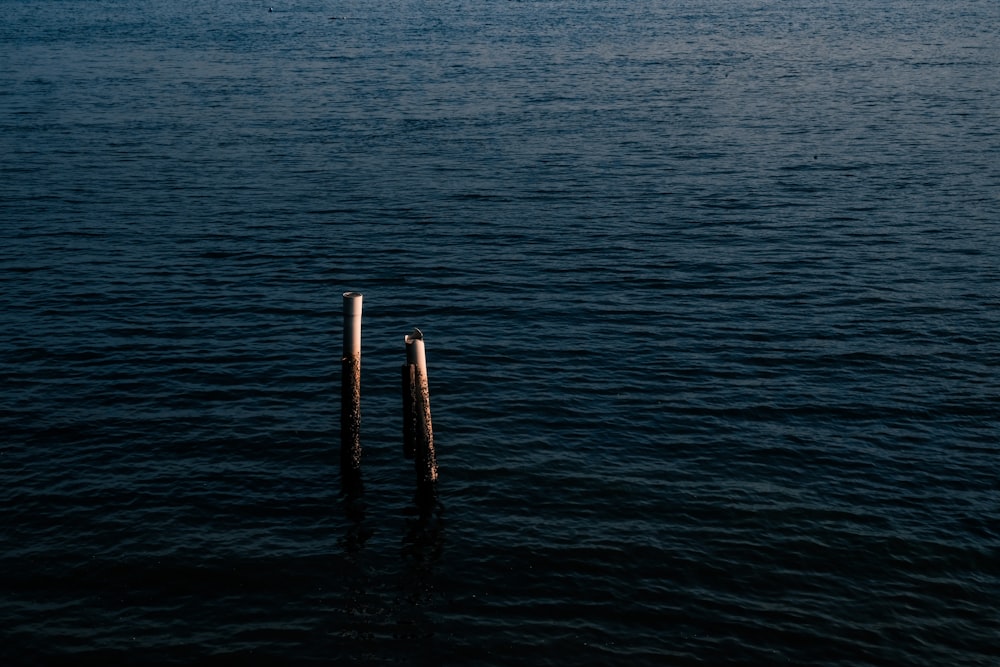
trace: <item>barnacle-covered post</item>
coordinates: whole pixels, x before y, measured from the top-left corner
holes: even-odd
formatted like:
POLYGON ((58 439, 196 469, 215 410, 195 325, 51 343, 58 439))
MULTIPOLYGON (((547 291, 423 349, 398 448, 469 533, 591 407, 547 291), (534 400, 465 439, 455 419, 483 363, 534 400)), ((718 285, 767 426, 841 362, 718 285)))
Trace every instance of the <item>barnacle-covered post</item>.
POLYGON ((422 504, 432 503, 436 495, 436 486, 438 471, 434 446, 425 350, 422 331, 415 329, 405 337, 406 355, 407 364, 404 373, 404 453, 414 458, 417 477, 417 500, 422 504))
POLYGON ((341 445, 340 454, 342 478, 353 487, 360 479, 361 452, 360 435, 360 382, 361 360, 361 319, 363 295, 357 292, 344 292, 343 297, 343 316, 344 322, 343 335, 341 415, 341 445))

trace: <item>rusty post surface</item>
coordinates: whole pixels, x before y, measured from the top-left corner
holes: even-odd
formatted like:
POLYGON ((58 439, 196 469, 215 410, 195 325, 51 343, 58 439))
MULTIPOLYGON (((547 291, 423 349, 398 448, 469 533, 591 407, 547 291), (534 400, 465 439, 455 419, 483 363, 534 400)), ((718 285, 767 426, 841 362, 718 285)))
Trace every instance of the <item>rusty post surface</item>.
POLYGON ((360 355, 350 355, 342 359, 341 431, 341 468, 343 473, 357 474, 360 470, 361 460, 360 427, 361 420, 360 409, 360 355))
POLYGON ((341 359, 342 371, 341 416, 341 445, 340 452, 341 470, 345 483, 350 482, 352 487, 360 478, 361 454, 360 431, 361 416, 360 412, 361 346, 361 319, 363 295, 356 292, 344 292, 343 297, 343 355, 341 359))
POLYGON ((421 372, 420 366, 416 366, 415 407, 415 415, 417 423, 416 434, 416 468, 418 479, 418 488, 425 492, 432 491, 438 477, 438 470, 434 445, 429 392, 429 387, 426 374, 421 372))

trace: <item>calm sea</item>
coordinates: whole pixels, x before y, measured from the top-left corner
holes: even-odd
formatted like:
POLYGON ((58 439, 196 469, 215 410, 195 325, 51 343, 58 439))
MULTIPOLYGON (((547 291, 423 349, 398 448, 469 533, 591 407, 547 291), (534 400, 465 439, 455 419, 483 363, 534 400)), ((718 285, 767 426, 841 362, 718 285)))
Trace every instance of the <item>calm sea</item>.
POLYGON ((996 666, 1000 652, 1000 5, 994 0, 266 0, 0 0, 0 663, 156 664, 649 665, 996 666), (402 456, 399 370, 412 327, 425 333, 440 482, 432 516, 416 511, 414 465, 402 456), (341 293, 365 294, 362 395, 363 494, 343 495, 339 475, 341 293))

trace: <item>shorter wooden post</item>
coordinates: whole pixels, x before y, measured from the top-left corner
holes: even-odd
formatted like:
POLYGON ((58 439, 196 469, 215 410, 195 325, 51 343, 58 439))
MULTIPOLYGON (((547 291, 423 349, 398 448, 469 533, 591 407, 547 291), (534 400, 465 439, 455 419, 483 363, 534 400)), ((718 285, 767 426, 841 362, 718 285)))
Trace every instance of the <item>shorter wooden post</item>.
POLYGON ((344 319, 342 369, 341 424, 341 444, 340 455, 342 476, 346 484, 355 487, 360 478, 361 453, 360 434, 361 319, 363 295, 356 292, 344 292, 343 297, 343 311, 344 319))
MULTIPOLYGON (((414 329, 412 333, 405 337, 407 364, 413 371, 407 370, 407 376, 414 379, 408 383, 411 399, 410 403, 412 412, 411 422, 413 449, 417 479, 417 498, 421 505, 432 503, 436 496, 436 486, 438 471, 434 446, 426 362, 423 335, 419 329, 414 329)), ((406 428, 404 424, 404 450, 406 447, 406 428)))

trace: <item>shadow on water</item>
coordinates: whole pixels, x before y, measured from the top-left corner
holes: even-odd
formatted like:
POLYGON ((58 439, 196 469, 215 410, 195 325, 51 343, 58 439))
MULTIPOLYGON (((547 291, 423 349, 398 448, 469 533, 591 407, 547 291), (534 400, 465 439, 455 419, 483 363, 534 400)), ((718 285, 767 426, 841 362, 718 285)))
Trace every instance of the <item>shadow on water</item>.
POLYGON ((435 664, 435 656, 439 656, 440 650, 436 641, 436 625, 432 615, 437 594, 436 569, 442 558, 445 538, 444 523, 440 504, 435 504, 433 510, 415 517, 407 522, 400 552, 403 568, 400 574, 396 638, 419 650, 415 656, 419 664, 435 664))
POLYGON ((356 555, 373 532, 364 526, 365 512, 365 505, 363 497, 364 488, 360 468, 341 465, 341 489, 340 498, 343 504, 343 510, 348 521, 348 531, 340 541, 348 556, 356 555))
POLYGON ((373 535, 373 530, 365 525, 366 510, 364 502, 360 495, 345 495, 343 506, 345 515, 348 521, 348 530, 339 542, 348 557, 356 557, 367 541, 373 535))
POLYGON ((442 653, 434 613, 438 594, 436 581, 437 569, 443 555, 445 538, 443 508, 435 492, 416 494, 411 502, 399 508, 395 518, 403 520, 393 529, 387 525, 388 516, 374 516, 376 505, 366 503, 358 477, 346 478, 340 500, 347 528, 337 542, 346 565, 339 576, 341 595, 337 620, 329 635, 335 644, 333 652, 350 664, 366 664, 388 660, 402 664, 438 664, 442 653), (399 534, 398 551, 393 555, 391 532, 399 534))

